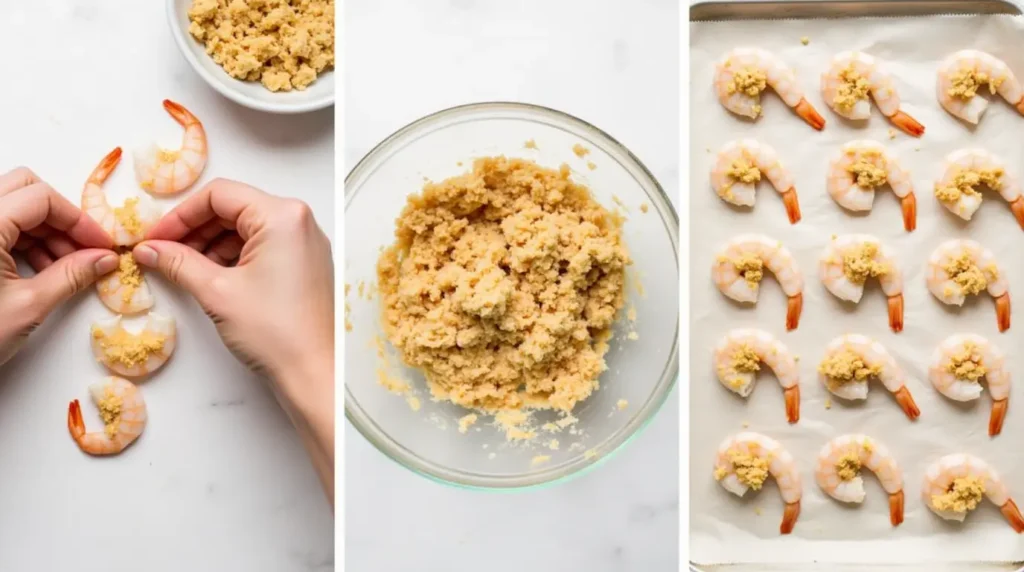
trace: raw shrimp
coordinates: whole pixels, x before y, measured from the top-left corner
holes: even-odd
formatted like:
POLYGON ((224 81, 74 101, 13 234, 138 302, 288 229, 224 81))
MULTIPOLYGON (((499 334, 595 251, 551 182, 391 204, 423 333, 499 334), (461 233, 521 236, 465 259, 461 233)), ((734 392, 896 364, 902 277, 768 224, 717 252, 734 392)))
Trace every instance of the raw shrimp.
POLYGON ((920 412, 906 384, 907 376, 887 350, 878 342, 861 334, 847 334, 833 339, 826 348, 825 356, 818 369, 821 380, 831 393, 843 399, 852 400, 861 400, 867 397, 869 379, 876 376, 891 393, 911 421, 919 416, 920 412))
POLYGON ((935 185, 935 195, 944 207, 964 220, 970 220, 981 204, 983 198, 980 192, 980 187, 985 186, 997 192, 1008 203, 1019 225, 1024 229, 1024 199, 1019 182, 1016 177, 1008 173, 1004 162, 993 154, 983 149, 962 149, 951 153, 945 158, 943 176, 935 185))
POLYGON ((892 75, 885 70, 881 62, 872 56, 859 51, 844 51, 834 56, 827 71, 821 75, 821 88, 825 102, 839 115, 850 120, 861 120, 868 119, 870 115, 870 104, 868 98, 869 93, 881 112, 903 131, 913 136, 921 136, 925 130, 924 126, 900 109, 900 98, 895 88, 892 75))
POLYGON ((1007 281, 1004 273, 997 264, 994 254, 977 242, 969 239, 953 239, 940 244, 929 257, 926 281, 930 292, 944 304, 962 306, 967 295, 976 295, 986 290, 995 300, 998 327, 1000 332, 1005 332, 1010 326, 1011 308, 1007 281))
POLYGON ((751 139, 743 139, 726 143, 718 153, 717 159, 711 173, 711 183, 718 196, 731 204, 743 206, 753 206, 755 202, 755 187, 763 174, 771 184, 782 196, 789 220, 793 225, 801 219, 800 209, 792 175, 781 163, 775 150, 770 146, 751 139))
POLYGON ((140 377, 154 372, 164 365, 174 351, 176 343, 176 325, 173 319, 151 312, 148 316, 144 328, 138 333, 127 332, 122 325, 120 316, 94 323, 91 330, 92 346, 96 358, 114 373, 131 378, 140 377))
POLYGON ((732 239, 719 251, 712 269, 714 281, 721 292, 733 300, 746 303, 756 303, 759 291, 759 285, 765 267, 775 275, 788 299, 786 322, 787 330, 797 329, 802 309, 803 299, 803 277, 792 254, 777 241, 763 235, 743 234, 732 239))
POLYGON ((795 357, 783 343, 769 333, 761 330, 744 328, 734 330, 725 336, 716 347, 714 352, 716 372, 719 380, 724 386, 743 397, 749 396, 752 391, 755 378, 761 362, 765 363, 773 371, 784 390, 787 420, 791 423, 796 423, 799 419, 800 396, 799 373, 795 357))
POLYGON ((759 490, 769 474, 775 479, 785 504, 784 514, 780 529, 780 534, 789 534, 793 529, 799 515, 802 487, 800 476, 793 457, 777 441, 761 434, 750 432, 741 432, 723 441, 717 451, 714 474, 714 478, 728 491, 741 497, 750 489, 759 490))
POLYGON ((111 207, 106 198, 102 185, 118 165, 122 156, 122 150, 118 147, 108 154, 95 169, 88 179, 82 193, 82 209, 97 222, 112 238, 117 246, 131 246, 143 240, 145 234, 160 218, 160 212, 153 204, 141 197, 134 197, 127 200, 121 208, 111 207))
POLYGON ((802 89, 797 85, 794 71, 774 54, 764 49, 747 47, 739 47, 730 51, 717 63, 714 81, 715 89, 719 99, 724 107, 733 113, 755 119, 761 115, 760 95, 768 86, 772 87, 788 106, 794 109, 798 115, 816 130, 823 130, 826 121, 805 98, 802 89))
POLYGON ((916 227, 916 199, 910 175, 886 149, 881 143, 868 140, 855 140, 843 145, 839 154, 830 161, 827 183, 827 189, 830 195, 840 206, 855 212, 864 212, 872 209, 876 188, 888 184, 896 196, 900 199, 905 231, 913 231, 916 227))
POLYGON ((900 468, 887 448, 872 438, 862 434, 847 434, 832 439, 820 451, 816 467, 815 477, 818 484, 828 495, 837 500, 849 503, 862 503, 865 497, 863 480, 860 474, 860 468, 866 468, 875 474, 883 488, 889 495, 890 521, 893 526, 897 526, 903 522, 904 506, 903 476, 900 468))
POLYGON ((134 155, 135 172, 138 183, 141 188, 155 195, 168 195, 180 192, 190 187, 199 177, 206 166, 208 153, 206 133, 202 124, 194 115, 181 105, 165 99, 163 105, 169 114, 185 129, 182 146, 177 150, 163 149, 153 143, 137 151, 134 155))
POLYGON ((111 311, 121 314, 136 314, 150 309, 154 304, 154 299, 147 283, 131 252, 120 253, 120 261, 119 268, 113 272, 97 280, 97 288, 100 299, 111 311))
POLYGON ((926 469, 922 491, 923 500, 930 509, 943 519, 963 522, 968 512, 976 508, 980 503, 983 495, 1000 508, 1001 512, 1017 533, 1024 532, 1024 518, 1021 514, 998 473, 982 459, 966 454, 951 454, 938 459, 926 469))
POLYGON ((985 338, 974 334, 955 334, 945 339, 934 352, 932 362, 929 368, 929 376, 932 383, 939 392, 951 399, 962 402, 978 399, 983 391, 980 382, 984 376, 993 400, 989 423, 989 435, 994 436, 1000 433, 1007 412, 1011 378, 1007 368, 1005 354, 985 338))
POLYGON ((946 58, 940 65, 937 77, 937 96, 942 107, 952 115, 972 124, 977 124, 989 104, 988 100, 977 95, 983 86, 987 86, 990 94, 998 94, 1017 109, 1020 113, 1024 114, 1024 91, 1017 79, 1006 63, 987 53, 977 50, 968 49, 955 52, 946 58))
POLYGON ((903 287, 902 275, 891 252, 874 236, 863 234, 851 234, 835 237, 826 247, 819 265, 822 282, 831 293, 842 300, 859 303, 864 291, 864 285, 867 279, 877 277, 888 300, 889 325, 894 332, 902 332, 904 310, 903 287))
POLYGON ((70 401, 68 413, 68 427, 71 435, 82 451, 94 455, 113 455, 121 452, 137 439, 144 431, 147 420, 146 405, 140 391, 133 383, 118 377, 108 377, 104 381, 93 384, 89 387, 90 396, 99 409, 105 425, 104 432, 86 433, 79 400, 70 401))

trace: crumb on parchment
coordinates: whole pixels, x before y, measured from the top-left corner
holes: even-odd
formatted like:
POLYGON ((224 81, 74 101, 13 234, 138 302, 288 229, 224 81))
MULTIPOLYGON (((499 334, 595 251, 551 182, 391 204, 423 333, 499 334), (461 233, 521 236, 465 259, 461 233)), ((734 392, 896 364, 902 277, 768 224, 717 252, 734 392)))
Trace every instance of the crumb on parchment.
POLYGON ((897 134, 896 130, 892 128, 889 128, 888 133, 888 138, 891 140, 896 138, 897 134))
POLYGON ((824 402, 824 405, 825 409, 831 409, 832 405, 832 403, 831 398, 827 397, 824 402))
POLYGON ((800 40, 801 44, 805 46, 809 44, 810 43, 810 39, 808 36, 804 36, 800 38, 800 40))

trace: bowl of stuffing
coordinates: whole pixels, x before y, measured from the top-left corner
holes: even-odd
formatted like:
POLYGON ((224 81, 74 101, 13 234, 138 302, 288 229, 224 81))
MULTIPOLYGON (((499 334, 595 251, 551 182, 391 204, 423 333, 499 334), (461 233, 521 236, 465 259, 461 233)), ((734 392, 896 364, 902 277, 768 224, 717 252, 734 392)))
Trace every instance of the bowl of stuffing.
POLYGON ((226 97, 243 106, 262 111, 281 114, 311 112, 334 104, 334 0, 306 0, 298 3, 285 0, 167 0, 167 16, 176 44, 193 69, 212 87, 226 97))

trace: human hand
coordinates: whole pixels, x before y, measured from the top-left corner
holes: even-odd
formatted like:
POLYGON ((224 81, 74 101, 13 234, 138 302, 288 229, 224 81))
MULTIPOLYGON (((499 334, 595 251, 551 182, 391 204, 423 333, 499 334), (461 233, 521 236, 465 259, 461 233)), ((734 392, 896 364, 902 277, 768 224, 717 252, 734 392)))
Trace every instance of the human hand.
POLYGON ((33 330, 40 325, 55 307, 92 284, 100 277, 116 269, 119 259, 111 249, 113 245, 111 238, 95 221, 42 181, 29 169, 19 168, 0 176, 0 365, 12 358, 33 330), (14 254, 22 256, 37 273, 33 278, 23 278, 18 275, 14 254))

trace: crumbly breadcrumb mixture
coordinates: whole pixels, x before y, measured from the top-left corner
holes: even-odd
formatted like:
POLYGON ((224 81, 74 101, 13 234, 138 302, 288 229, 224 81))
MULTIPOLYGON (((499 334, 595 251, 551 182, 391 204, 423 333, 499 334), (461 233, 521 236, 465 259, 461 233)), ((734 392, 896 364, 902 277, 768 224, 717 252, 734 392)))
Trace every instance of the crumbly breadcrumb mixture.
POLYGON ((742 93, 750 97, 756 97, 767 88, 767 76, 762 70, 751 67, 747 67, 736 71, 733 75, 732 79, 727 86, 727 93, 732 94, 738 92, 742 93))
POLYGON ((131 251, 121 253, 119 260, 118 276, 120 284, 124 285, 122 296, 123 303, 129 303, 137 290, 142 285, 142 273, 131 251))
MULTIPOLYGON (((988 287, 989 278, 984 271, 975 264, 969 253, 965 252, 956 258, 952 258, 949 262, 943 265, 943 269, 952 281, 959 285, 963 290, 965 294, 974 295, 981 293, 988 287)), ((996 272, 994 268, 988 270, 992 280, 998 279, 996 272)))
POLYGON ((126 367, 133 367, 147 361, 149 357, 163 351, 166 340, 165 336, 146 331, 135 334, 130 333, 123 329, 117 329, 111 334, 105 333, 102 328, 96 326, 92 327, 92 337, 97 341, 102 353, 103 361, 110 363, 119 363, 126 367))
POLYGON ((969 99, 975 96, 978 90, 983 86, 988 86, 990 94, 995 94, 1003 81, 1003 78, 992 78, 986 73, 976 71, 970 68, 964 68, 953 74, 951 81, 951 85, 947 92, 949 96, 964 99, 969 99))
POLYGON ((1000 168, 984 170, 967 169, 958 171, 954 176, 952 182, 948 184, 936 183, 935 188, 935 195, 940 201, 951 202, 957 201, 963 196, 972 196, 981 198, 981 194, 978 190, 979 186, 984 185, 998 192, 1002 186, 1002 178, 1004 171, 1000 168))
POLYGON ((105 425, 105 433, 109 438, 113 439, 116 435, 119 429, 123 405, 123 399, 114 393, 109 386, 105 391, 104 397, 97 401, 97 406, 101 417, 105 425))
POLYGON ((841 456, 836 463, 837 474, 842 481, 847 481, 857 477, 861 468, 860 456, 855 452, 850 452, 841 456))
MULTIPOLYGON (((741 373, 753 373, 760 370, 760 358, 754 350, 747 344, 741 344, 735 351, 732 356, 730 363, 731 370, 741 373)), ((737 388, 743 385, 743 379, 738 378, 731 382, 732 386, 737 388)))
POLYGON ((884 158, 878 150, 871 149, 859 152, 851 150, 847 152, 856 156, 855 160, 846 168, 847 172, 853 176, 857 186, 867 189, 879 187, 887 182, 887 173, 884 158))
POLYGON ((933 505, 937 510, 943 511, 964 512, 975 509, 980 503, 985 492, 984 481, 980 478, 973 475, 954 479, 948 491, 944 494, 931 496, 933 505))
POLYGON ((839 385, 853 381, 863 381, 879 375, 881 370, 881 365, 869 365, 863 357, 849 350, 842 350, 824 359, 819 366, 818 371, 827 378, 830 383, 839 385))
POLYGON ((728 177, 735 181, 741 182, 746 184, 755 183, 761 180, 761 172, 754 163, 744 158, 739 158, 733 161, 726 173, 728 177))
POLYGON ((833 102, 840 109, 846 111, 850 111, 858 101, 865 99, 868 95, 870 90, 870 85, 867 79, 858 73, 852 64, 838 73, 841 82, 833 102))
POLYGON ((117 207, 113 208, 116 221, 130 234, 134 236, 141 236, 144 231, 141 219, 139 218, 138 207, 139 199, 135 197, 126 200, 122 207, 117 207))
POLYGON ((878 244, 866 243, 850 249, 843 257, 843 273, 852 282, 856 284, 864 284, 868 278, 880 277, 888 274, 890 270, 887 265, 876 260, 879 249, 878 244))
POLYGON ((736 270, 747 282, 752 289, 763 279, 764 273, 763 269, 764 263, 762 259, 753 255, 743 255, 733 260, 736 270))
POLYGON ((381 253, 377 268, 384 331, 405 362, 423 371, 434 397, 486 412, 532 408, 550 408, 567 412, 597 389, 614 320, 624 304, 625 267, 632 263, 621 236, 621 220, 594 201, 586 187, 572 182, 567 164, 554 171, 527 160, 492 157, 476 159, 471 172, 436 183, 427 182, 421 194, 411 196, 396 223, 396 243, 381 253))
POLYGON ((966 381, 977 382, 987 374, 987 368, 983 365, 981 356, 975 344, 971 343, 965 343, 961 350, 952 356, 946 366, 946 371, 953 374, 957 379, 966 381))
MULTIPOLYGON (((735 450, 729 450, 727 454, 733 470, 740 482, 754 490, 760 490, 769 473, 768 468, 769 464, 767 459, 749 454, 741 453, 735 450)), ((718 467, 714 474, 715 480, 720 480, 730 473, 726 467, 718 467)))

